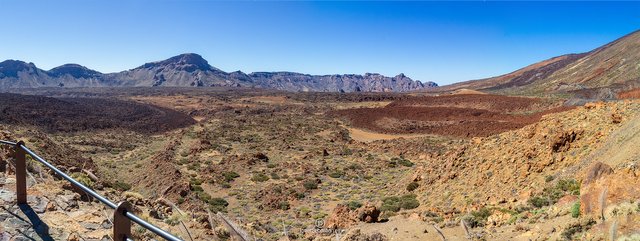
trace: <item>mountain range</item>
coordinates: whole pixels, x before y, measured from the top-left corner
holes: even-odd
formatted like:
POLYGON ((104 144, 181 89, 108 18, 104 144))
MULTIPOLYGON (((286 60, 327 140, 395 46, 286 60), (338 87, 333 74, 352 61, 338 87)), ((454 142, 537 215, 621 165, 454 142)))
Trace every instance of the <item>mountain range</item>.
POLYGON ((198 54, 189 53, 172 57, 166 60, 148 63, 136 68, 116 73, 110 73, 104 74, 77 64, 66 64, 47 71, 37 68, 34 64, 16 60, 7 60, 0 63, 0 89, 19 88, 62 87, 133 87, 148 86, 194 87, 215 86, 248 87, 265 88, 289 91, 342 92, 403 92, 421 90, 436 87, 437 83, 431 82, 423 83, 412 79, 402 74, 391 77, 369 73, 362 75, 351 74, 341 75, 313 75, 290 72, 256 72, 247 74, 240 71, 230 72, 225 72, 212 66, 198 54))
POLYGON ((568 54, 538 62, 504 75, 483 79, 466 81, 440 87, 434 82, 420 82, 401 74, 391 77, 378 74, 313 75, 290 72, 255 72, 247 74, 240 71, 225 72, 212 66, 198 54, 181 54, 162 61, 147 63, 139 67, 121 72, 104 74, 77 64, 66 64, 47 71, 38 68, 32 63, 14 60, 0 61, 0 90, 12 88, 65 87, 105 87, 178 86, 191 87, 214 86, 249 87, 264 88, 293 91, 338 92, 399 92, 422 91, 439 93, 464 89, 470 89, 503 94, 526 95, 559 94, 581 95, 590 98, 615 98, 616 93, 640 88, 640 31, 636 31, 586 53, 568 54))
POLYGON ((533 64, 507 74, 490 78, 462 82, 437 88, 436 91, 448 91, 460 89, 471 89, 483 91, 523 95, 537 95, 547 93, 564 93, 587 96, 591 98, 614 98, 616 93, 633 89, 640 87, 640 31, 635 31, 612 42, 588 52, 577 54, 569 54, 556 57, 533 64))

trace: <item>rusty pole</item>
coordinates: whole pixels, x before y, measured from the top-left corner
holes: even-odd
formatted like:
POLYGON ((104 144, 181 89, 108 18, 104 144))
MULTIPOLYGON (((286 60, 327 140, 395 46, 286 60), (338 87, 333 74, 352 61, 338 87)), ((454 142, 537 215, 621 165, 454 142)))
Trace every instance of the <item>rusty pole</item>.
POLYGON ((124 202, 119 203, 114 213, 113 224, 113 233, 114 241, 124 241, 131 237, 131 220, 124 214, 131 211, 131 204, 126 201, 122 201, 124 202))
POLYGON ((25 143, 22 141, 18 141, 14 147, 14 155, 16 171, 16 184, 17 204, 27 204, 27 199, 26 166, 26 154, 22 147, 25 143))

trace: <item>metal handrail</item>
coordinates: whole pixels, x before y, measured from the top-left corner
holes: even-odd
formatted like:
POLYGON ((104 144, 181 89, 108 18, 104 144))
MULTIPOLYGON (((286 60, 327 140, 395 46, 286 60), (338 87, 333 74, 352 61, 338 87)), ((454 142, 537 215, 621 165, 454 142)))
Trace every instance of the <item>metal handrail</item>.
MULTIPOLYGON (((46 166, 60 176, 89 195, 93 197, 112 209, 118 210, 121 206, 129 205, 127 203, 123 203, 118 205, 97 193, 71 177, 48 162, 24 145, 23 141, 15 142, 0 140, 0 144, 12 145, 15 149, 19 148, 39 162, 46 166)), ((161 237, 167 240, 174 241, 183 241, 179 238, 142 219, 125 208, 123 210, 123 216, 161 237)), ((131 240, 127 237, 125 237, 126 240, 131 240)), ((114 224, 114 230, 117 225, 114 224)), ((15 180, 18 182, 21 180, 15 180)))
POLYGON ((17 143, 1 140, 0 139, 0 144, 5 144, 15 146, 16 144, 17 143))

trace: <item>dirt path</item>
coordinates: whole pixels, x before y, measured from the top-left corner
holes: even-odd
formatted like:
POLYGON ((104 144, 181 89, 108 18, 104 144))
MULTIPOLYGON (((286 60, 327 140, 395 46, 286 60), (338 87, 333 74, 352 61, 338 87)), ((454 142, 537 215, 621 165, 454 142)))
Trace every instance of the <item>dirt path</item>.
POLYGON ((349 130, 351 138, 357 141, 364 142, 370 142, 380 140, 388 140, 402 138, 411 138, 424 137, 429 135, 423 134, 385 134, 367 131, 365 130, 353 128, 346 128, 349 130))
MULTIPOLYGON (((487 240, 504 240, 519 241, 542 240, 559 240, 560 228, 575 220, 569 215, 564 215, 553 218, 544 223, 509 225, 484 229, 485 233, 483 236, 487 240), (523 230, 517 230, 518 228, 523 230)), ((362 233, 369 234, 376 232, 382 233, 391 240, 429 240, 438 241, 442 240, 440 236, 433 225, 416 219, 400 217, 393 217, 388 222, 382 223, 373 223, 369 224, 363 223, 355 227, 361 230, 362 233)), ((468 241, 469 239, 461 226, 455 226, 453 227, 445 227, 441 229, 447 241, 468 241)), ((470 233, 477 233, 481 232, 483 228, 470 229, 470 233)))

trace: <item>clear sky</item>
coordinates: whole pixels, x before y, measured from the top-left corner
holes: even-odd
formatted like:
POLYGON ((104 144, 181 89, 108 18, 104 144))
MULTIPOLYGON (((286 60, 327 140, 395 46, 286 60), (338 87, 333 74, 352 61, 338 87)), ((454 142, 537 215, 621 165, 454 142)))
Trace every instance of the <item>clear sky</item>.
POLYGON ((640 3, 632 2, 339 2, 267 2, 259 1, 235 2, 168 0, 141 1, 99 0, 56 1, 46 0, 0 0, 0 60, 17 59, 34 63, 45 70, 67 63, 78 63, 102 72, 115 72, 133 68, 148 62, 165 59, 178 54, 191 52, 200 54, 212 65, 225 71, 291 71, 315 74, 379 73, 392 76, 401 73, 420 81, 433 81, 443 84, 504 74, 532 63, 562 54, 588 51, 640 28, 640 3))

